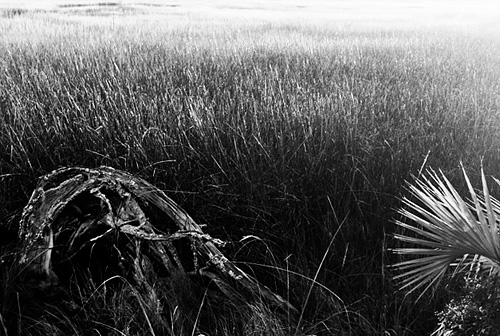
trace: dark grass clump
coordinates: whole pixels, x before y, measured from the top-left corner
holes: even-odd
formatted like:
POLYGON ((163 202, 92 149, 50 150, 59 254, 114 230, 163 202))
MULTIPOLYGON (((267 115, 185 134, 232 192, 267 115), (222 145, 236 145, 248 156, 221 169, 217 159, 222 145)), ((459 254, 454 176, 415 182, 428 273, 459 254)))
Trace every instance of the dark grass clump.
POLYGON ((142 292, 123 278, 113 276, 98 286, 91 281, 84 285, 74 282, 71 287, 71 291, 53 292, 49 287, 43 291, 25 289, 17 292, 15 299, 21 310, 13 312, 5 311, 1 314, 11 324, 6 326, 11 334, 28 335, 42 335, 46 334, 57 335, 87 335, 90 330, 96 334, 121 335, 188 335, 204 333, 215 334, 255 334, 259 329, 261 335, 287 335, 283 324, 284 318, 280 318, 266 306, 264 302, 249 304, 242 302, 238 305, 212 290, 208 290, 197 285, 188 278, 172 278, 165 282, 158 282, 156 287, 148 293, 142 292))
POLYGON ((94 281, 95 276, 88 271, 81 270, 63 283, 42 287, 21 282, 16 277, 22 271, 11 265, 2 280, 2 325, 6 335, 87 335, 91 334, 126 335, 197 335, 202 334, 225 335, 306 335, 313 331, 326 334, 349 335, 368 330, 369 324, 342 304, 333 293, 324 287, 312 288, 313 279, 306 279, 287 272, 288 283, 292 288, 309 287, 307 302, 299 318, 295 312, 273 308, 264 300, 248 300, 243 296, 228 297, 219 290, 221 284, 207 283, 205 279, 182 274, 148 279, 155 284, 146 288, 119 276, 109 277, 99 284, 94 281), (317 308, 322 314, 312 314, 317 308))

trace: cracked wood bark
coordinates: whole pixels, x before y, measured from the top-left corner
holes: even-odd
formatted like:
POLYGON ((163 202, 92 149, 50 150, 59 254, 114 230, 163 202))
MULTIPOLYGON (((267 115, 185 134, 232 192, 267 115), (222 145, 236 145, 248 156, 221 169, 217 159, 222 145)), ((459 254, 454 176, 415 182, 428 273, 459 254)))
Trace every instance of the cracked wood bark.
POLYGON ((146 275, 161 266, 169 275, 177 272, 186 273, 196 273, 210 278, 230 298, 242 289, 252 295, 260 295, 278 306, 296 311, 293 306, 240 269, 224 256, 217 246, 223 246, 224 242, 205 234, 189 215, 163 192, 146 181, 110 167, 101 167, 96 169, 78 168, 61 168, 41 177, 21 217, 19 233, 22 250, 19 262, 23 267, 27 279, 35 282, 40 286, 57 283, 66 266, 86 254, 92 254, 98 243, 104 250, 102 260, 115 254, 116 269, 139 284, 149 286, 146 275))

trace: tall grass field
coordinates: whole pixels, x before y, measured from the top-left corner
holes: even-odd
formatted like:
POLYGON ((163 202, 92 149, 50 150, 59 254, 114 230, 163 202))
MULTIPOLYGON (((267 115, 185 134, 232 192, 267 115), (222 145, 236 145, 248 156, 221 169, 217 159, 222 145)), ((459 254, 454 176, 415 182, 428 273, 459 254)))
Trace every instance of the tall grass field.
MULTIPOLYGON (((398 244, 393 237, 402 196, 409 196, 405 185, 430 167, 441 170, 459 191, 467 190, 462 178, 461 162, 474 184, 479 182, 481 163, 487 175, 500 176, 500 21, 466 12, 452 18, 445 9, 426 20, 426 7, 416 6, 418 20, 410 21, 412 8, 379 19, 375 4, 363 13, 341 1, 316 6, 284 3, 240 5, 155 2, 131 5, 125 2, 84 5, 69 1, 48 9, 7 7, 0 18, 0 305, 0 331, 12 335, 429 335, 438 327, 438 313, 461 290, 446 282, 417 301, 420 292, 407 295, 392 278, 397 272, 389 266, 402 259, 389 251, 398 244), (161 189, 187 211, 212 236, 229 242, 223 253, 297 308, 297 315, 273 311, 264 301, 235 307, 206 302, 181 279, 163 290, 167 301, 151 302, 119 279, 108 279, 105 284, 93 283, 68 295, 81 304, 74 310, 51 297, 48 303, 15 291, 13 266, 19 218, 40 176, 62 166, 97 167, 101 165, 112 166, 143 178, 161 189)), ((391 6, 381 2, 382 12, 391 6)))

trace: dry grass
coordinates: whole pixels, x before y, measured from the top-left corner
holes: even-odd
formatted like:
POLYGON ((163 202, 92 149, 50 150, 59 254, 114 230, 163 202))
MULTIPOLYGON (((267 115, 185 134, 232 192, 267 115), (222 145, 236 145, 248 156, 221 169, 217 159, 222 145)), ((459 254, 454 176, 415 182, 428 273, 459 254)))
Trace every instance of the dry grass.
MULTIPOLYGON (((15 240, 17 217, 31 193, 37 177, 61 166, 110 166, 129 171, 162 188, 214 236, 235 242, 224 251, 244 267, 304 311, 300 326, 286 319, 276 323, 261 306, 249 309, 255 332, 268 322, 268 328, 320 334, 335 331, 346 334, 427 334, 441 302, 439 297, 420 304, 394 290, 386 265, 398 260, 383 252, 394 229, 392 222, 405 179, 418 172, 426 156, 428 165, 442 169, 454 185, 460 173, 458 162, 463 161, 468 171, 478 171, 481 157, 487 174, 498 170, 500 159, 498 80, 500 66, 498 37, 473 20, 467 25, 399 25, 390 21, 365 20, 363 26, 335 20, 310 22, 291 17, 251 19, 253 14, 235 22, 233 9, 211 18, 179 9, 173 10, 170 15, 91 15, 35 13, 0 19, 0 70, 0 196, 5 266, 8 262, 8 243, 15 240), (341 308, 332 293, 336 293, 345 302, 341 308), (249 235, 258 236, 260 240, 238 240, 249 235), (323 284, 311 290, 311 279, 323 284), (331 238, 340 231, 330 249, 331 238)), ((128 314, 113 308, 109 313, 128 314)), ((220 334, 231 334, 231 330, 220 329, 220 334)))

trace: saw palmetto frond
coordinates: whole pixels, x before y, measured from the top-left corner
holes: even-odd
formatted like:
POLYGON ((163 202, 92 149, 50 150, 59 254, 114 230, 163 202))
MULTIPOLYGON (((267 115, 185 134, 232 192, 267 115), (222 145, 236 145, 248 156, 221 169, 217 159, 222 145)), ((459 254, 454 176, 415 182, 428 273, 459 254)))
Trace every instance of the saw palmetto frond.
POLYGON ((499 234, 500 202, 493 198, 489 193, 484 173, 482 170, 482 195, 477 195, 465 171, 463 171, 470 195, 470 201, 465 202, 441 171, 439 175, 435 171, 429 170, 428 176, 416 181, 414 185, 409 185, 409 190, 416 200, 402 199, 405 207, 399 211, 402 216, 410 220, 411 225, 400 220, 395 223, 405 229, 403 234, 395 234, 395 238, 412 246, 394 249, 395 253, 416 257, 393 265, 402 272, 394 278, 402 280, 402 287, 411 291, 424 287, 424 291, 440 281, 451 266, 471 267, 478 265, 489 270, 490 274, 498 274, 500 270, 500 245, 499 234))

